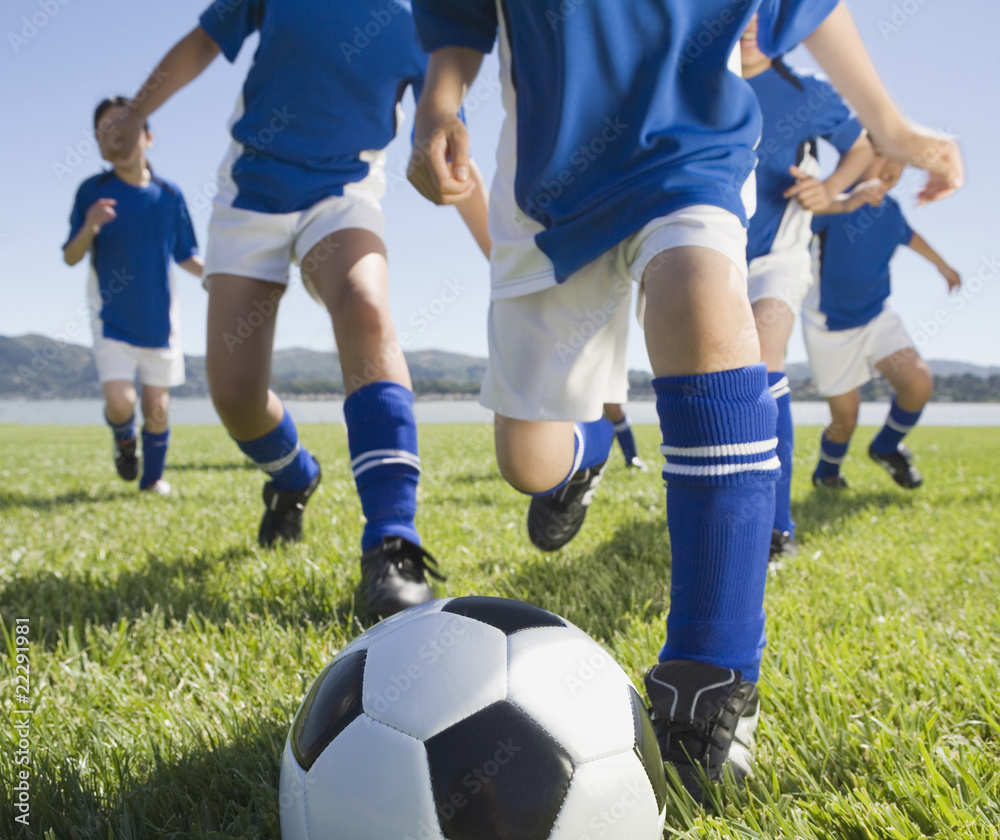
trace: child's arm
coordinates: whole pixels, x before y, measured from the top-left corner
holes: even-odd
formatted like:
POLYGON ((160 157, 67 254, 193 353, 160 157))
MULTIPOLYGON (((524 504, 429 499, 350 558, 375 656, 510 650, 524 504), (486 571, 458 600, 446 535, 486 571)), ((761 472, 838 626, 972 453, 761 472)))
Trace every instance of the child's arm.
POLYGON ((435 50, 430 56, 427 73, 416 114, 413 147, 407 173, 409 179, 423 196, 438 204, 460 204, 468 199, 476 188, 471 174, 468 132, 458 113, 469 86, 476 77, 484 54, 471 48, 451 46, 435 50))
POLYGON ((469 165, 472 179, 475 184, 475 189, 467 200, 457 205, 457 210, 485 256, 489 259, 491 250, 491 242, 488 229, 488 207, 489 201, 488 190, 481 172, 474 160, 470 159, 469 165))
POLYGON ((824 210, 814 211, 814 215, 828 215, 850 213, 864 205, 877 206, 881 203, 887 192, 886 185, 881 179, 875 178, 863 182, 854 187, 850 192, 837 196, 824 210))
POLYGON ((114 208, 117 200, 109 198, 100 198, 88 208, 83 225, 77 233, 64 247, 64 261, 70 266, 76 265, 86 254, 100 230, 106 224, 116 218, 116 212, 114 208))
POLYGON ((197 277, 201 278, 203 275, 204 262, 202 256, 194 255, 179 263, 179 267, 191 274, 197 277))
POLYGON ((934 265, 942 275, 948 284, 949 291, 959 288, 961 284, 961 278, 958 272, 953 268, 917 233, 913 232, 912 238, 907 246, 922 256, 934 265))
POLYGON ((960 149, 955 141, 909 121, 900 112, 881 81, 847 7, 842 1, 827 18, 804 43, 841 93, 855 108, 862 123, 869 129, 875 144, 890 157, 928 171, 931 175, 918 198, 923 203, 946 197, 962 186, 964 173, 960 149))
POLYGON ((130 101, 127 113, 120 123, 127 142, 136 140, 145 120, 175 93, 199 76, 219 54, 220 47, 201 26, 197 26, 170 49, 135 95, 130 101))
POLYGON ((874 158, 874 150, 870 141, 866 135, 862 135, 855 142, 840 158, 836 169, 824 180, 820 181, 795 166, 790 167, 790 173, 797 179, 797 183, 784 192, 784 198, 796 197, 804 209, 816 213, 823 213, 837 197, 859 178, 874 158))

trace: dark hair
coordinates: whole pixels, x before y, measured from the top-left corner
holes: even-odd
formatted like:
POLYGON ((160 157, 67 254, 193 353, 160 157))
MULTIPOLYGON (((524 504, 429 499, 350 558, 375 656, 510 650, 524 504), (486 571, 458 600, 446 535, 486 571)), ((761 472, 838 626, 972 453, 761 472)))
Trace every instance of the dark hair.
MULTIPOLYGON (((95 130, 99 129, 100 118, 110 109, 116 107, 124 107, 128 108, 130 104, 130 98, 121 95, 103 99, 97 106, 94 113, 94 124, 95 130)), ((143 126, 144 131, 149 132, 149 127, 148 120, 145 120, 143 126)))

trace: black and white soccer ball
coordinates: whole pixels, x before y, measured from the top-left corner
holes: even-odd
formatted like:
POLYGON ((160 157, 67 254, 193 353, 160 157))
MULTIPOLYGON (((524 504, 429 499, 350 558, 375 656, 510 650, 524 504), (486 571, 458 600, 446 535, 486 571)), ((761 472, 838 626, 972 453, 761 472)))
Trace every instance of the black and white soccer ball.
POLYGON ((653 840, 663 835, 666 783, 652 724, 628 676, 592 638, 566 620, 533 605, 503 598, 463 597, 430 602, 384 620, 343 649, 316 679, 295 716, 282 758, 279 799, 282 840, 653 840))

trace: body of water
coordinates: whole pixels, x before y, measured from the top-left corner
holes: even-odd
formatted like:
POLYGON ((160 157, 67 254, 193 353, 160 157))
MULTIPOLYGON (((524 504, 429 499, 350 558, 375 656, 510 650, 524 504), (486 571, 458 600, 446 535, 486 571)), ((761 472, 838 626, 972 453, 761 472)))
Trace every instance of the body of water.
MULTIPOLYGON (((103 416, 103 401, 98 399, 75 400, 0 401, 0 424, 47 425, 101 425, 103 416)), ((930 403, 924 411, 920 423, 929 426, 1000 426, 1000 403, 930 403)), ((419 423, 490 423, 493 414, 473 400, 416 401, 416 416, 419 423)), ((323 423, 343 423, 343 400, 288 401, 286 405, 298 424, 323 423)), ((209 399, 174 399, 171 406, 172 425, 198 425, 220 423, 209 399)), ((794 424, 816 426, 829 423, 829 411, 826 402, 792 402, 794 424)), ((629 403, 626 410, 634 424, 658 424, 654 402, 629 403)), ((859 424, 869 426, 881 426, 889 409, 887 403, 862 403, 859 424)))

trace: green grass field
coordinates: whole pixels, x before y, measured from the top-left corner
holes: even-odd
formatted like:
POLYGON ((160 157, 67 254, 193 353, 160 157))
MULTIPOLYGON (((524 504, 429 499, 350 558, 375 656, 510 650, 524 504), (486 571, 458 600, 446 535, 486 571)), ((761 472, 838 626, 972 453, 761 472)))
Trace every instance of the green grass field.
MULTIPOLYGON (((324 483, 308 509, 306 542, 268 554, 255 546, 262 481, 219 428, 177 427, 166 476, 176 491, 170 499, 143 496, 115 477, 105 428, 4 428, 0 432, 0 611, 6 639, 0 646, 0 838, 278 838, 278 761, 292 716, 312 680, 331 657, 365 627, 354 614, 361 521, 343 426, 303 427, 303 439, 324 463, 324 483), (28 618, 29 706, 17 703, 15 621, 28 618), (16 819, 12 792, 23 768, 29 771, 30 833, 16 819), (15 763, 22 734, 30 744, 28 768, 15 763)), ((769 639, 760 686, 763 700, 757 775, 743 791, 727 785, 705 811, 679 797, 669 805, 666 836, 692 838, 1000 838, 1000 429, 925 429, 910 436, 927 484, 915 493, 900 490, 864 456, 872 430, 860 429, 844 468, 853 488, 844 495, 818 495, 808 486, 819 430, 800 428, 793 502, 802 554, 771 576, 768 587, 769 639)), ((617 450, 582 533, 568 548, 548 556, 533 550, 524 530, 525 500, 497 475, 489 427, 423 426, 420 530, 448 576, 441 595, 490 594, 526 599, 563 615, 602 641, 639 685, 662 643, 670 567, 661 479, 624 470, 617 450)), ((657 429, 637 427, 641 454, 659 465, 657 429)))

